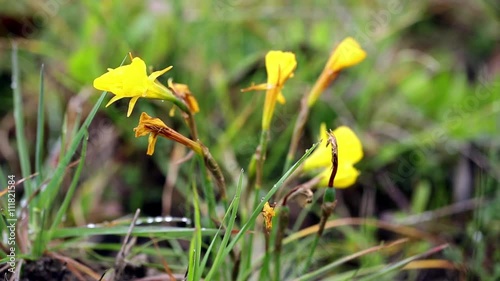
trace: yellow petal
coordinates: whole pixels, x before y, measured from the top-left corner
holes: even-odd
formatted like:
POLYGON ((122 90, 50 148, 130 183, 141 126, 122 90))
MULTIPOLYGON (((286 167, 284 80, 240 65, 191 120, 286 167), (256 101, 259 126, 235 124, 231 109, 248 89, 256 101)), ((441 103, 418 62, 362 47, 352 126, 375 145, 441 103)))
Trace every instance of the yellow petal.
POLYGON ((115 95, 106 105, 105 107, 107 107, 116 101, 123 98, 123 96, 121 96, 115 95))
POLYGON ((96 89, 111 92, 118 96, 125 97, 130 97, 144 93, 147 87, 146 65, 141 59, 136 57, 132 61, 130 65, 121 66, 115 69, 108 69, 108 72, 95 79, 93 84, 96 89))
POLYGON ((268 85, 282 86, 287 79, 292 76, 295 69, 297 65, 296 59, 294 54, 290 52, 276 51, 269 51, 266 55, 266 67, 268 78, 268 85))
POLYGON ((252 86, 242 89, 241 88, 241 92, 245 92, 257 90, 266 90, 270 89, 270 88, 267 83, 261 83, 263 84, 253 85, 252 86))
POLYGON ((360 161, 363 157, 363 151, 361 142, 354 132, 350 128, 346 126, 341 126, 336 129, 333 132, 337 140, 338 150, 338 155, 339 163, 349 163, 354 164, 360 161))
POLYGON ((130 116, 136 103, 139 98, 139 96, 134 96, 136 97, 131 98, 131 100, 130 100, 128 109, 127 113, 127 117, 131 117, 130 116))
POLYGON ((281 91, 278 93, 277 100, 280 104, 284 104, 286 102, 285 98, 282 93, 281 91))
POLYGON ((162 75, 171 69, 174 66, 170 66, 162 70, 153 72, 153 73, 148 76, 149 80, 154 81, 160 76, 162 75))
POLYGON ((357 41, 351 37, 347 37, 335 48, 327 63, 327 68, 333 72, 337 72, 343 69, 357 64, 366 58, 366 53, 361 47, 357 41))
POLYGON ((157 138, 157 134, 153 133, 151 133, 148 138, 148 144, 147 155, 153 155, 157 138))
MULTIPOLYGON (((339 167, 336 176, 334 180, 334 188, 346 188, 352 186, 356 181, 359 175, 359 171, 351 165, 344 165, 339 167)), ((318 186, 321 187, 327 187, 332 172, 331 168, 325 168, 321 173, 321 180, 318 186)))
POLYGON ((334 181, 334 187, 337 188, 346 188, 352 186, 356 181, 360 173, 358 170, 351 165, 340 165, 335 178, 334 181))
POLYGON ((196 113, 199 112, 199 105, 196 99, 193 95, 187 95, 186 98, 186 102, 189 108, 192 113, 196 113))
MULTIPOLYGON (((341 126, 333 131, 337 141, 338 153, 338 167, 336 176, 334 182, 334 187, 339 188, 345 188, 354 184, 360 172, 352 166, 363 158, 363 152, 361 142, 354 132, 349 127, 341 126)), ((326 125, 323 122, 320 127, 320 137, 323 141, 320 145, 304 162, 303 171, 316 171, 317 169, 321 169, 321 181, 318 186, 326 187, 330 178, 332 170, 332 156, 331 147, 326 147, 327 133, 326 125)))
POLYGON ((328 138, 327 133, 326 124, 322 123, 320 126, 320 137, 321 143, 316 149, 305 161, 303 166, 303 170, 306 171, 314 170, 314 169, 326 167, 331 167, 332 159, 331 148, 326 146, 326 142, 328 138))

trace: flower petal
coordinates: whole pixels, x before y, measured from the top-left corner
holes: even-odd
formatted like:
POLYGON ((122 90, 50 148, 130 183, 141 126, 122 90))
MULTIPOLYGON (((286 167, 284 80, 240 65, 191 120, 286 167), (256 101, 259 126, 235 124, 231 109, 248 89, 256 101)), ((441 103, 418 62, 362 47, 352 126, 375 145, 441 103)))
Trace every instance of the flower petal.
POLYGON ((130 65, 121 66, 115 69, 108 69, 108 72, 95 79, 93 83, 94 87, 99 90, 108 91, 122 97, 131 97, 136 95, 145 91, 147 86, 146 65, 142 59, 135 57, 130 65))
POLYGON ((261 83, 263 84, 253 85, 252 86, 242 89, 241 88, 241 92, 245 92, 257 90, 268 90, 269 88, 267 83, 261 83))
POLYGON ((140 96, 134 96, 136 97, 132 97, 129 103, 129 105, 127 113, 127 117, 131 117, 130 116, 136 103, 140 96))
POLYGON ((155 146, 157 139, 157 134, 152 132, 151 132, 148 138, 148 144, 147 155, 153 155, 155 147, 155 146))
MULTIPOLYGON (((340 166, 337 172, 334 182, 333 186, 336 188, 346 188, 352 186, 356 181, 360 173, 357 169, 350 165, 344 165, 340 166)), ((319 184, 320 187, 327 187, 332 172, 331 168, 325 168, 321 173, 321 180, 319 184)))
POLYGON ((281 91, 278 93, 277 100, 280 104, 284 104, 286 102, 285 98, 282 93, 281 91))
POLYGON ((337 140, 338 149, 338 153, 339 163, 349 163, 354 164, 360 161, 363 157, 363 151, 361 142, 357 136, 349 127, 345 126, 341 126, 336 129, 333 132, 337 140))
POLYGON ((328 138, 327 133, 326 124, 322 123, 320 126, 320 137, 321 143, 316 149, 305 161, 303 166, 303 170, 306 171, 314 170, 314 169, 326 167, 331 167, 332 159, 331 148, 326 146, 326 142, 328 138))
POLYGON ((152 81, 155 81, 158 77, 162 75, 171 69, 174 66, 170 66, 166 68, 165 68, 162 70, 156 71, 149 75, 148 79, 152 81))
POLYGON ((357 64, 362 61, 366 58, 366 53, 361 47, 357 41, 351 37, 347 37, 335 48, 327 63, 326 67, 333 72, 337 72, 343 69, 357 64))
POLYGON ((290 52, 276 51, 269 51, 266 55, 266 67, 268 78, 268 84, 277 86, 281 87, 287 79, 291 77, 297 65, 296 59, 294 54, 290 52))
POLYGON ((117 95, 116 95, 106 104, 105 108, 106 107, 107 107, 116 101, 125 97, 117 95))

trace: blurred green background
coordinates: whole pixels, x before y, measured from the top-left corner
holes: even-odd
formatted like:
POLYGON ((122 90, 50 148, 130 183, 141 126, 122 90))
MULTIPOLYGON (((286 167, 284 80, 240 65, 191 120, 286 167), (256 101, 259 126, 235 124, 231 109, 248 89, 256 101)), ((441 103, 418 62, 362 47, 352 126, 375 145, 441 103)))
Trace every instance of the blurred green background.
MULTIPOLYGON (((13 133, 10 49, 14 41, 19 45, 22 88, 28 145, 35 143, 40 67, 44 63, 46 80, 46 144, 44 148, 48 165, 57 158, 64 121, 71 127, 79 114, 86 115, 100 93, 92 87, 92 80, 110 68, 116 68, 129 52, 142 58, 155 70, 174 65, 173 69, 159 79, 165 83, 168 77, 188 85, 200 104, 201 111, 196 116, 201 138, 221 165, 230 184, 234 184, 241 168, 246 168, 258 142, 263 93, 241 93, 240 89, 266 80, 263 56, 271 49, 292 51, 297 55, 298 65, 294 78, 288 81, 284 90, 287 104, 277 107, 265 171, 266 185, 271 186, 280 176, 301 97, 314 83, 334 46, 348 35, 354 37, 369 54, 365 61, 341 74, 313 109, 300 145, 302 151, 316 141, 320 123, 325 121, 330 128, 347 124, 361 137, 366 156, 358 166, 362 173, 356 186, 339 192, 341 202, 338 213, 342 216, 374 217, 417 226, 456 245, 458 250, 446 253, 447 257, 465 263, 481 281, 500 277, 498 242, 500 219, 500 118, 500 5, 495 1, 446 0, 442 1, 269 1, 253 0, 185 1, 70 1, 66 0, 10 1, 2 0, 0 15, 0 165, 9 173, 20 174, 13 133)), ((183 133, 188 133, 179 116, 169 117, 170 104, 140 99, 131 117, 125 118, 128 98, 101 110, 91 127, 84 183, 77 196, 85 206, 74 210, 75 224, 110 220, 131 213, 139 206, 146 215, 186 215, 184 206, 173 204, 167 208, 160 198, 176 147, 171 141, 159 140, 154 157, 146 157, 147 138, 134 139, 133 130, 142 111, 161 118, 169 125, 183 133)), ((182 196, 191 169, 181 166, 174 196, 182 196)), ((359 243, 355 235, 350 243, 359 243)), ((376 242, 380 237, 371 233, 376 242)))

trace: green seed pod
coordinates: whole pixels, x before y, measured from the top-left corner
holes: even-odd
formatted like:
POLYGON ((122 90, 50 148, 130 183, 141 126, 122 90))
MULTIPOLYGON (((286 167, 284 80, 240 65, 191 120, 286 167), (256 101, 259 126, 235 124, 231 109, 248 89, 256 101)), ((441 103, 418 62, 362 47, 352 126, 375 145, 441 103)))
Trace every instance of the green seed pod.
POLYGON ((335 188, 327 188, 324 194, 323 200, 325 201, 323 202, 334 202, 336 199, 336 193, 335 188))

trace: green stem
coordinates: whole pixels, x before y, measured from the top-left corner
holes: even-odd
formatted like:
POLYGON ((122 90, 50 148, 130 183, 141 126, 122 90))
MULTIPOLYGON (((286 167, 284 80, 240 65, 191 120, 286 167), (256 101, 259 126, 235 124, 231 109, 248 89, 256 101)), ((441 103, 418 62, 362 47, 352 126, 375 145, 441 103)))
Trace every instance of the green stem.
POLYGON ((270 257, 271 257, 269 249, 270 249, 270 235, 269 231, 264 233, 265 241, 265 254, 260 273, 259 280, 264 280, 269 279, 270 275, 269 266, 270 268, 270 257))
POLYGON ((208 174, 206 166, 204 160, 203 160, 198 156, 196 157, 200 160, 200 164, 203 176, 203 185, 202 183, 203 192, 208 202, 208 214, 210 218, 209 223, 210 227, 215 227, 215 223, 216 221, 219 225, 219 221, 216 215, 216 202, 215 195, 213 191, 213 187, 212 182, 210 179, 210 175, 208 174))
POLYGON ((301 138, 303 131, 309 115, 310 108, 307 104, 307 100, 309 95, 306 93, 301 101, 301 106, 299 114, 296 121, 291 141, 285 162, 284 171, 288 170, 293 162, 300 138, 301 138))
MULTIPOLYGON (((242 261, 241 263, 242 267, 239 272, 245 272, 251 268, 252 255, 253 249, 253 240, 254 236, 252 232, 251 232, 247 235, 249 235, 249 239, 245 240, 242 249, 242 261)), ((260 201, 260 190, 255 190, 254 197, 253 207, 252 210, 256 210, 257 207, 260 201)), ((254 223, 252 222, 250 229, 254 229, 254 223)), ((238 280, 243 280, 240 275, 240 277, 238 280)))
POLYGON ((37 134, 36 141, 35 164, 35 169, 38 173, 37 181, 37 185, 41 185, 40 184, 43 178, 42 163, 42 153, 44 134, 44 127, 43 129, 44 121, 44 66, 42 63, 40 71, 40 86, 38 110, 37 115, 38 115, 37 122, 37 134))
MULTIPOLYGON (((228 255, 231 250, 242 237, 248 234, 248 231, 252 229, 254 225, 255 221, 257 217, 261 212, 264 205, 277 191, 283 184, 286 179, 294 172, 317 147, 320 143, 315 143, 310 149, 306 150, 306 153, 299 159, 297 163, 290 168, 282 177, 260 201, 259 198, 258 193, 256 193, 256 199, 260 202, 253 210, 249 218, 245 220, 246 222, 240 230, 235 236, 231 242, 228 246, 224 251, 224 255, 228 255)), ((242 275, 240 275, 240 279, 245 278, 247 270, 241 270, 242 275)), ((246 252, 243 252, 244 256, 248 256, 246 252)))
POLYGON ((309 267, 310 267, 312 262, 312 258, 319 242, 321 236, 319 235, 315 235, 315 237, 311 246, 304 266, 303 271, 308 271, 309 267))
MULTIPOLYGON (((14 111, 14 115, 17 145, 21 167, 22 177, 28 179, 31 174, 31 171, 29 159, 29 153, 24 132, 24 113, 23 111, 24 107, 20 85, 20 73, 17 42, 12 44, 12 82, 11 86, 13 91, 14 111)), ((25 198, 30 198, 33 192, 32 184, 31 180, 26 180, 24 184, 25 190, 26 191, 25 198)), ((30 208, 30 220, 34 219, 31 212, 32 208, 30 208)))
POLYGON ((203 156, 206 167, 215 179, 219 188, 219 191, 221 195, 221 200, 224 202, 226 209, 228 208, 227 201, 226 186, 225 179, 220 168, 218 164, 210 153, 207 147, 206 147, 199 142, 202 147, 203 152, 203 156))
POLYGON ((289 221, 289 211, 290 211, 288 206, 285 205, 280 208, 279 213, 279 220, 278 229, 275 240, 275 249, 274 253, 275 267, 275 272, 274 281, 278 281, 282 280, 280 275, 281 273, 281 258, 283 241, 285 234, 289 221))
MULTIPOLYGON (((265 156, 267 148, 269 137, 269 131, 264 129, 261 133, 259 144, 256 150, 253 158, 255 162, 255 173, 251 180, 249 180, 250 183, 254 183, 253 187, 254 195, 255 193, 254 201, 252 206, 252 210, 256 210, 257 207, 261 201, 259 196, 262 185, 263 173, 263 167, 265 160, 265 156)), ((253 235, 251 240, 250 238, 246 245, 245 260, 243 264, 243 268, 242 272, 244 272, 251 267, 251 258, 253 250, 253 235)), ((252 222, 251 228, 253 231, 255 226, 252 222)), ((249 191, 252 191, 252 187, 253 186, 249 185, 249 191)))
POLYGON ((269 139, 269 131, 264 129, 261 133, 259 146, 257 148, 255 153, 256 165, 256 172, 255 189, 259 191, 262 186, 263 174, 263 169, 264 163, 266 158, 267 146, 269 139))

